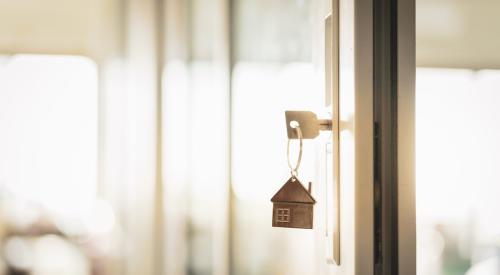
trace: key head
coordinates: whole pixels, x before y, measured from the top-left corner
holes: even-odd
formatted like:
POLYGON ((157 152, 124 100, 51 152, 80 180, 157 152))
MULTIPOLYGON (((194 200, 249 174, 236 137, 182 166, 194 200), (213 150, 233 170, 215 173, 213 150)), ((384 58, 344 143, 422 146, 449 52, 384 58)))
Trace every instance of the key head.
POLYGON ((292 127, 295 122, 299 124, 303 139, 314 139, 319 135, 320 131, 320 126, 319 121, 315 113, 308 111, 285 111, 287 134, 289 139, 298 139, 297 131, 292 127))

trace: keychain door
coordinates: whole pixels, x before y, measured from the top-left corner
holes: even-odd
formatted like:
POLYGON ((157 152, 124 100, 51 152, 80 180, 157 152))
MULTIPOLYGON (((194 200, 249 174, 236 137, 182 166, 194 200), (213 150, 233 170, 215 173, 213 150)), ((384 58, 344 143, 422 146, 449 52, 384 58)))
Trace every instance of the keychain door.
POLYGON ((326 0, 325 7, 322 15, 324 19, 324 49, 325 87, 326 97, 332 111, 332 142, 328 157, 331 174, 327 179, 327 196, 334 199, 327 212, 333 223, 326 242, 325 258, 330 262, 325 269, 325 274, 415 274, 414 167, 414 141, 412 133, 414 125, 414 21, 414 1, 401 0, 387 1, 366 1, 326 0), (377 134, 374 126, 379 118, 374 116, 374 112, 381 106, 377 100, 387 95, 380 94, 381 72, 375 70, 384 69, 389 55, 394 62, 391 72, 398 81, 387 84, 393 86, 395 92, 393 106, 398 110, 390 115, 397 120, 395 147, 395 159, 391 166, 397 176, 394 183, 398 199, 389 207, 377 212, 387 202, 387 198, 379 202, 375 188, 375 174, 380 172, 380 164, 377 153, 380 148, 374 140, 377 134), (389 25, 381 25, 377 20, 392 13, 395 30, 389 25), (385 47, 389 51, 385 56, 375 51, 385 47), (394 229, 388 237, 388 227, 394 229), (383 3, 387 10, 380 10, 383 3), (388 220, 389 212, 394 219, 388 220), (396 41, 390 45, 389 39, 396 41), (387 37, 388 32, 394 35, 387 37), (399 46, 391 49, 391 45, 399 46))

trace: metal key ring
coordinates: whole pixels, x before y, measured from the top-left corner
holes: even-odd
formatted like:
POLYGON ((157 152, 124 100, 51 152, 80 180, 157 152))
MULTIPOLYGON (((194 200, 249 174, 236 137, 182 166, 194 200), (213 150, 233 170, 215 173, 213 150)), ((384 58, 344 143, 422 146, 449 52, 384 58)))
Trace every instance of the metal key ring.
POLYGON ((302 156, 303 143, 302 132, 300 128, 300 125, 296 125, 298 126, 292 127, 297 131, 297 135, 299 139, 299 152, 297 160, 295 167, 292 166, 290 159, 290 145, 291 141, 290 137, 288 140, 287 149, 287 158, 289 169, 290 167, 292 177, 296 177, 298 174, 298 169, 300 165, 302 156))

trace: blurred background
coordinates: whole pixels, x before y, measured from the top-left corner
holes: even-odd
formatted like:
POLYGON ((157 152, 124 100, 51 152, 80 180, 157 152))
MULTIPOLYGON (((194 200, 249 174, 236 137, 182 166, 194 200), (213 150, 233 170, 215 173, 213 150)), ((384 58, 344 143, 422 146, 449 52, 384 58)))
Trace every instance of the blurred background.
MULTIPOLYGON (((269 200, 288 177, 283 111, 291 108, 324 112, 322 53, 323 14, 327 0, 0 0, 0 274, 180 274, 229 274, 254 275, 332 274, 325 265, 324 202, 318 200, 314 231, 271 228, 272 205, 269 200)), ((500 53, 499 3, 491 0, 417 0, 417 225, 418 275, 500 274, 500 170, 500 111, 500 53)), ((320 198, 327 173, 325 164, 327 135, 316 141, 307 141, 299 177, 313 182, 313 193, 320 198)))

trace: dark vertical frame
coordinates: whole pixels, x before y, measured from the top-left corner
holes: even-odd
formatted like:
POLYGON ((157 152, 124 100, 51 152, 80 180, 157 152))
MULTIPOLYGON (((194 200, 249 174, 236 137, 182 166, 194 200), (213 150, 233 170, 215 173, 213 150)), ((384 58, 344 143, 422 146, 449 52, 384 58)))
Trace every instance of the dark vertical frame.
POLYGON ((373 7, 373 86, 374 148, 374 262, 374 274, 398 274, 398 141, 398 49, 398 19, 397 0, 375 0, 373 7))

